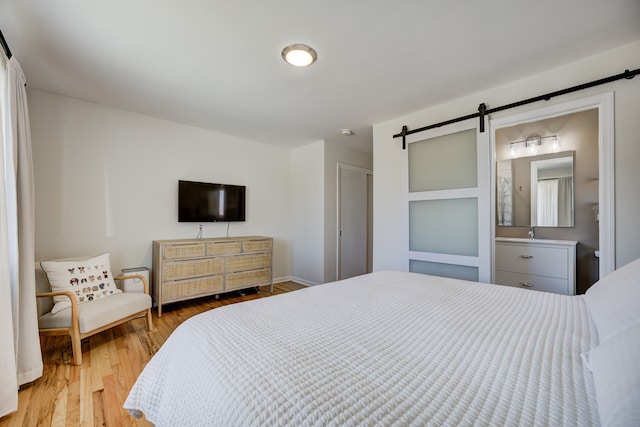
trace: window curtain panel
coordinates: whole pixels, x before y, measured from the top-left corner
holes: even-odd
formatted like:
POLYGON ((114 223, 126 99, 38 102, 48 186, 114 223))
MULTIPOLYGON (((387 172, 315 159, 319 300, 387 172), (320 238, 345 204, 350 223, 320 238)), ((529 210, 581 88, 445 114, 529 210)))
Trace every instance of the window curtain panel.
POLYGON ((537 221, 535 225, 540 226, 558 226, 558 180, 556 179, 538 180, 537 189, 537 221))
POLYGON ((573 191, 573 177, 560 177, 558 180, 558 226, 565 227, 569 227, 573 225, 573 191))
POLYGON ((0 140, 2 148, 0 152, 0 197, 2 201, 0 208, 0 349, 0 416, 16 411, 18 404, 18 387, 42 376, 43 365, 40 347, 35 292, 35 221, 33 172, 30 127, 25 86, 26 80, 21 68, 14 56, 10 60, 0 51, 0 140))

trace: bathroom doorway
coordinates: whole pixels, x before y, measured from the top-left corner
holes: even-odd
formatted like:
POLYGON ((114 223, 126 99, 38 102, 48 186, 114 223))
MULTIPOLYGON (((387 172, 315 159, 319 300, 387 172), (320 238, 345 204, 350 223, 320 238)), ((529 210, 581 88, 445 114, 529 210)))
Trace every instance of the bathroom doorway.
POLYGON ((492 121, 492 147, 495 157, 492 176, 493 185, 494 237, 526 237, 533 232, 536 239, 569 240, 577 241, 576 258, 576 293, 582 294, 603 275, 613 270, 614 251, 613 238, 613 181, 612 94, 598 96, 499 119, 492 121), (570 208, 570 218, 559 225, 549 225, 536 218, 536 200, 541 200, 536 188, 547 190, 549 181, 571 181, 571 199, 565 203, 565 211, 570 208), (531 181, 531 166, 540 163, 557 164, 541 172, 543 177, 537 182, 531 181), (573 159, 570 163, 560 159, 573 159), (532 201, 532 194, 538 197, 532 201))

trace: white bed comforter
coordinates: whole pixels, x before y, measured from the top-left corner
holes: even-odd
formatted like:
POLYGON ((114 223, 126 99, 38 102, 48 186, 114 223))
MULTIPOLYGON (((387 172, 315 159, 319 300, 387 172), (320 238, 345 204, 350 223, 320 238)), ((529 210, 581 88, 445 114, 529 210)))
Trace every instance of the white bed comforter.
POLYGON ((139 376, 124 405, 134 416, 143 415, 158 426, 251 425, 517 425, 586 426, 599 424, 591 376, 579 355, 596 344, 597 338, 582 297, 573 297, 409 273, 381 272, 217 309, 192 317, 177 328, 139 376))

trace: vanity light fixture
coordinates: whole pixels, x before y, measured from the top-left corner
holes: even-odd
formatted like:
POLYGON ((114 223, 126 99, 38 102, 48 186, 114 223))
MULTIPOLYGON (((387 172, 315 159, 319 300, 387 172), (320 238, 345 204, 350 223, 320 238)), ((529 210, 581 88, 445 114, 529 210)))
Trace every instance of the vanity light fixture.
POLYGON ((311 47, 305 44, 296 43, 285 47, 281 53, 283 60, 291 65, 298 67, 306 67, 314 63, 317 58, 317 52, 311 47))
POLYGON ((524 144, 527 149, 527 152, 531 155, 535 155, 537 152, 537 147, 542 145, 542 138, 540 137, 531 137, 526 139, 524 144))
POLYGON ((551 152, 557 152, 559 148, 558 135, 551 135, 549 136, 531 136, 524 140, 512 142, 509 145, 510 154, 511 158, 515 158, 520 157, 546 153, 551 152), (552 143, 545 148, 541 147, 545 144, 547 139, 552 143))
POLYGON ((531 138, 527 138, 524 142, 526 147, 533 147, 542 145, 542 138, 540 137, 529 137, 531 138))

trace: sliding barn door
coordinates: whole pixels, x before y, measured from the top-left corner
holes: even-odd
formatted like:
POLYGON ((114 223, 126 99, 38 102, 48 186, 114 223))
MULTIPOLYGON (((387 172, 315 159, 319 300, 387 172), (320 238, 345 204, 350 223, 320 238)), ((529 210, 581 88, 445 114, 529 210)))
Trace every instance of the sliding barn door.
POLYGON ((409 271, 476 281, 490 282, 491 274, 490 254, 491 250, 491 219, 489 177, 490 162, 489 147, 489 132, 479 133, 477 120, 470 120, 445 127, 412 135, 408 139, 406 165, 408 217, 409 271))

